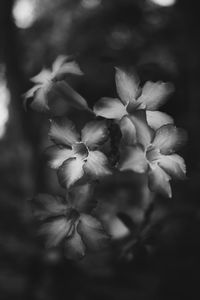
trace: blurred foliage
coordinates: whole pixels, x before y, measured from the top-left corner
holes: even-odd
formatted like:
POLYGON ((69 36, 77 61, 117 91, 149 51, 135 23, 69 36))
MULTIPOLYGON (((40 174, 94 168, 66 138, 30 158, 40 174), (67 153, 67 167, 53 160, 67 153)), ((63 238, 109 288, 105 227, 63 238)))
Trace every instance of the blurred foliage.
MULTIPOLYGON (((144 299, 199 299, 200 237, 200 207, 199 203, 200 189, 199 183, 200 177, 200 144, 199 139, 200 117, 200 92, 199 88, 200 76, 200 46, 198 1, 179 0, 173 7, 159 7, 146 0, 55 0, 36 0, 35 21, 30 28, 18 29, 12 17, 13 1, 0 0, 0 64, 5 67, 5 77, 10 94, 9 119, 5 135, 0 140, 1 155, 0 160, 0 259, 1 263, 0 278, 0 293, 2 299, 60 299, 144 299), (173 81, 176 90, 169 102, 164 106, 164 110, 176 118, 178 126, 184 127, 189 133, 189 142, 183 153, 188 166, 188 181, 173 184, 174 195, 172 199, 156 198, 149 216, 150 228, 140 227, 147 212, 149 195, 143 188, 143 177, 127 173, 122 176, 118 175, 96 188, 97 199, 100 203, 98 213, 104 220, 112 234, 119 234, 119 228, 124 232, 123 222, 130 225, 129 219, 121 214, 121 221, 116 217, 119 211, 130 217, 133 223, 125 238, 117 237, 108 252, 92 256, 76 265, 64 259, 63 254, 58 251, 45 251, 42 240, 36 236, 36 226, 33 221, 28 199, 37 192, 54 192, 63 193, 58 184, 56 176, 46 165, 43 150, 49 143, 47 139, 48 123, 45 117, 30 110, 24 111, 22 95, 32 86, 28 79, 38 73, 43 66, 49 67, 58 54, 71 55, 79 64, 85 76, 77 77, 69 76, 67 81, 92 105, 102 96, 116 96, 114 77, 114 65, 136 69, 140 76, 142 83, 147 80, 173 81), (146 245, 137 240, 137 230, 143 230, 146 245), (101 214, 105 209, 108 214, 101 214), (125 251, 122 245, 127 245, 125 251)), ((82 118, 62 100, 55 104, 56 115, 65 114, 81 125, 90 118, 86 113, 82 118)))

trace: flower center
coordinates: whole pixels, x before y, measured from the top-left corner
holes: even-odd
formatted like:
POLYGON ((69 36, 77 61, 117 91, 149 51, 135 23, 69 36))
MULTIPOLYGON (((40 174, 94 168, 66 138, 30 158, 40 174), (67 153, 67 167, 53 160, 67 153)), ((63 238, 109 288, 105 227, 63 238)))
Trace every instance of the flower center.
POLYGON ((158 159, 160 156, 160 150, 157 148, 155 148, 150 145, 147 149, 146 152, 146 157, 150 164, 151 163, 155 163, 158 159))
POLYGON ((78 142, 72 145, 72 149, 75 155, 79 158, 83 160, 86 159, 89 154, 89 150, 86 145, 82 142, 78 142))

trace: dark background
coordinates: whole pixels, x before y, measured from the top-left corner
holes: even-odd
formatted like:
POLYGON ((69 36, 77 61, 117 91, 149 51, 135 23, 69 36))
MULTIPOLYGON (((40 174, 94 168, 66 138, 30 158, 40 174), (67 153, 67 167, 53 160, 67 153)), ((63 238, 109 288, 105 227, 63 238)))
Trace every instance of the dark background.
MULTIPOLYGON (((164 7, 154 4, 149 0, 56 0, 36 0, 34 20, 30 26, 19 26, 12 13, 17 2, 10 0, 0 0, 0 84, 4 89, 4 93, 0 93, 0 102, 5 96, 5 87, 7 87, 9 102, 7 108, 9 114, 5 129, 0 140, 0 299, 28 299, 41 300, 68 299, 154 299, 200 299, 200 270, 200 136, 200 23, 198 1, 177 0, 174 5, 164 7), (127 67, 134 67, 140 76, 142 83, 148 80, 172 81, 176 90, 168 102, 161 109, 173 116, 177 125, 186 129, 188 133, 188 143, 181 153, 185 158, 187 165, 187 181, 172 183, 173 193, 171 200, 156 195, 151 213, 153 217, 148 222, 153 224, 147 246, 143 241, 124 254, 123 248, 127 241, 116 237, 107 251, 88 255, 82 262, 76 263, 65 260, 59 250, 45 250, 41 239, 36 235, 36 226, 31 213, 29 199, 38 192, 60 192, 56 174, 47 167, 42 153, 47 144, 48 121, 46 116, 29 109, 25 112, 22 96, 31 86, 29 78, 39 72, 43 66, 49 67, 59 53, 73 55, 84 73, 82 77, 68 76, 68 81, 88 102, 91 107, 102 96, 116 96, 114 77, 114 66, 127 67)), ((97 189, 97 198, 102 201, 99 210, 111 231, 117 228, 114 215, 118 212, 131 211, 134 222, 138 224, 147 204, 142 179, 125 173, 110 180, 97 189)), ((67 115, 79 124, 87 119, 87 115, 71 109, 65 101, 61 100, 51 105, 51 114, 60 115, 67 115)), ((1 107, 0 118, 6 117, 1 107)))

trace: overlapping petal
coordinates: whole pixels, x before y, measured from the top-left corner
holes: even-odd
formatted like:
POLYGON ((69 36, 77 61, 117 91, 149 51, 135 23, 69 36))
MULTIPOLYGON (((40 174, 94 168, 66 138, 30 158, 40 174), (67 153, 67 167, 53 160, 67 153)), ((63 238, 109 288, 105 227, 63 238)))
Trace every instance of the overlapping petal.
POLYGON ((186 170, 186 166, 183 158, 180 156, 176 154, 171 154, 173 155, 161 155, 158 161, 159 166, 163 168, 172 178, 184 179, 185 178, 186 170))
POLYGON ((105 232, 102 226, 102 225, 97 219, 90 215, 85 214, 81 214, 80 219, 80 221, 77 227, 77 229, 81 236, 88 249, 95 251, 99 250, 103 248, 107 245, 109 238, 107 234, 105 232))
POLYGON ((96 150, 97 151, 90 151, 86 162, 85 163, 83 167, 85 172, 89 175, 95 178, 98 178, 103 176, 110 175, 112 174, 111 170, 109 167, 109 165, 107 157, 101 152, 96 150))
POLYGON ((81 237, 77 231, 76 229, 75 229, 72 235, 66 239, 65 244, 65 254, 68 259, 76 260, 80 259, 85 255, 86 247, 81 237))
POLYGON ((37 84, 39 83, 40 84, 44 84, 49 80, 50 80, 52 76, 52 72, 50 70, 46 69, 42 69, 42 71, 35 76, 31 78, 31 81, 37 84))
POLYGON ((99 145, 103 143, 107 140, 108 136, 108 129, 105 121, 91 121, 85 125, 81 132, 82 140, 82 142, 86 144, 90 149, 94 149, 95 148, 99 145))
POLYGON ((171 190, 170 181, 171 177, 161 168, 157 165, 156 167, 156 165, 149 171, 148 176, 148 182, 150 190, 163 194, 163 195, 168 197, 171 198, 172 194, 171 190))
POLYGON ((66 118, 65 119, 61 119, 56 121, 52 120, 51 123, 49 134, 50 138, 57 144, 62 144, 67 146, 71 146, 74 143, 79 141, 80 140, 80 136, 79 134, 76 130, 74 125, 71 121, 66 118))
POLYGON ((84 173, 83 167, 84 163, 84 161, 80 159, 76 158, 68 158, 70 159, 66 160, 58 170, 58 177, 61 185, 65 186, 65 187, 69 188, 81 178, 83 177, 84 173))
POLYGON ((156 130, 164 125, 168 124, 172 124, 174 123, 173 118, 165 113, 158 111, 153 111, 147 110, 146 112, 147 122, 152 129, 156 130))
POLYGON ((167 98, 173 91, 173 87, 170 83, 158 82, 153 82, 147 81, 149 82, 146 82, 142 89, 142 93, 140 97, 137 100, 138 102, 146 105, 146 109, 149 110, 155 110, 163 104, 164 104, 167 99, 167 98))
POLYGON ((122 136, 122 140, 121 140, 124 145, 133 145, 137 142, 137 138, 136 129, 133 123, 128 116, 124 116, 120 121, 120 123, 119 124, 122 136))
POLYGON ((138 94, 139 90, 139 81, 136 75, 135 74, 126 72, 119 68, 116 68, 116 76, 115 74, 116 85, 117 91, 120 98, 124 104, 128 104, 128 102, 134 102, 137 100, 135 100, 138 94))
POLYGON ((145 155, 144 149, 143 149, 139 146, 128 146, 126 147, 125 147, 121 155, 120 161, 119 164, 119 169, 122 171, 127 170, 131 170, 137 173, 144 173, 147 171, 148 165, 145 155))
POLYGON ((185 131, 182 129, 178 128, 171 124, 169 124, 163 126, 156 131, 155 137, 152 144, 155 147, 159 148, 162 154, 169 154, 173 152, 185 143, 187 138, 185 131))
POLYGON ((109 119, 113 119, 120 120, 123 116, 127 115, 126 107, 124 105, 119 99, 111 98, 102 98, 95 104, 94 109, 94 113, 98 116, 100 116, 109 119))
POLYGON ((74 152, 70 149, 64 148, 60 148, 56 146, 50 146, 47 150, 46 152, 48 156, 49 160, 49 164, 51 168, 56 169, 58 169, 63 163, 63 162, 69 158, 75 157, 74 156, 74 152))

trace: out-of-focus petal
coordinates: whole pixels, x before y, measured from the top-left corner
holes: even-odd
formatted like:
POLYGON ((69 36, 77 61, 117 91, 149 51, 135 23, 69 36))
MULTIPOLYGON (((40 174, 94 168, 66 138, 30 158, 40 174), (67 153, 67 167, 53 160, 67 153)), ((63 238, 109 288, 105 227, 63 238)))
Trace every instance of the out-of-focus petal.
POLYGON ((145 153, 143 149, 139 146, 127 146, 129 147, 125 147, 121 155, 119 165, 119 169, 122 171, 127 170, 131 170, 138 173, 144 173, 147 171, 148 165, 145 155, 145 153))
POLYGON ((67 62, 62 65, 59 69, 58 71, 57 69, 56 75, 57 77, 61 75, 68 74, 68 73, 78 75, 83 75, 83 73, 80 69, 77 63, 73 61, 69 62, 67 62))
POLYGON ((130 117, 124 116, 120 121, 120 123, 119 124, 122 135, 122 140, 121 140, 124 145, 134 145, 137 141, 136 129, 133 123, 129 118, 130 117))
POLYGON ((141 144, 145 148, 151 143, 153 136, 153 131, 147 123, 146 116, 146 112, 143 110, 139 110, 134 113, 134 114, 129 116, 130 119, 133 123, 135 127, 136 131, 137 139, 137 143, 141 144))
POLYGON ((71 222, 67 221, 66 218, 62 217, 56 220, 43 224, 39 232, 40 234, 45 235, 47 236, 47 240, 46 243, 47 247, 53 247, 58 245, 68 233, 69 232, 71 231, 72 226, 73 226, 71 222))
POLYGON ((105 121, 91 121, 85 125, 81 132, 82 137, 82 141, 91 149, 92 149, 103 143, 107 140, 108 136, 108 129, 105 121))
POLYGON ((94 193, 93 195, 94 189, 94 184, 93 184, 85 183, 87 184, 77 186, 72 189, 69 193, 70 202, 72 205, 78 212, 82 212, 89 213, 96 207, 97 203, 96 199, 94 197, 94 193))
POLYGON ((79 141, 80 140, 80 136, 77 132, 74 125, 71 121, 66 118, 65 119, 61 119, 54 121, 55 120, 51 120, 51 124, 49 134, 50 138, 57 144, 62 144, 67 146, 71 146, 74 143, 79 141))
POLYGON ((104 248, 104 247, 108 245, 109 238, 105 231, 104 230, 101 223, 95 218, 90 215, 85 214, 81 214, 80 219, 80 221, 77 227, 77 229, 81 236, 87 248, 93 251, 97 251, 104 248))
POLYGON ((29 98, 34 97, 35 92, 43 85, 40 84, 38 84, 34 86, 25 93, 24 96, 25 98, 29 98))
POLYGON ((82 258, 84 257, 86 248, 83 242, 81 237, 77 231, 78 230, 74 230, 74 232, 71 236, 66 239, 65 246, 65 254, 68 259, 77 260, 82 258))
POLYGON ((170 183, 170 176, 161 168, 157 165, 157 166, 155 165, 149 172, 148 177, 148 181, 150 190, 160 193, 170 198, 172 197, 172 195, 170 183))
POLYGON ((36 90, 34 94, 34 98, 32 102, 31 103, 31 107, 35 110, 41 112, 48 111, 49 109, 48 101, 49 99, 49 94, 51 90, 52 86, 52 83, 50 82, 48 82, 36 90))
POLYGON ((173 91, 173 85, 169 83, 160 82, 153 82, 147 81, 143 87, 141 96, 139 97, 137 101, 140 103, 145 104, 147 109, 150 110, 155 110, 163 104, 164 104, 167 99, 167 98, 173 91))
POLYGON ((132 73, 132 74, 129 73, 122 70, 123 69, 116 68, 116 74, 115 78, 116 82, 116 86, 118 94, 123 103, 126 104, 129 102, 134 102, 138 94, 139 88, 139 81, 136 75, 132 73))
POLYGON ((168 124, 172 124, 174 123, 173 118, 165 113, 158 111, 153 111, 147 110, 146 112, 147 122, 152 129, 156 130, 164 125, 168 124))
POLYGON ((111 175, 112 173, 109 167, 108 160, 107 158, 102 152, 98 151, 90 151, 86 162, 85 163, 83 167, 85 172, 91 176, 95 178, 102 177, 102 176, 111 175))
POLYGON ((155 137, 153 141, 152 145, 160 149, 161 153, 164 154, 169 154, 175 151, 176 150, 186 142, 187 137, 186 132, 182 129, 178 128, 171 124, 168 124, 163 126, 156 131, 155 137))
POLYGON ((186 170, 186 166, 183 158, 180 156, 176 154, 171 154, 173 155, 161 155, 158 161, 159 166, 163 168, 172 178, 184 179, 185 178, 186 170))
POLYGON ((43 220, 49 217, 63 215, 65 214, 66 210, 68 207, 68 203, 62 198, 58 196, 55 196, 47 194, 38 194, 32 201, 32 205, 33 213, 36 218, 40 220, 43 220))
POLYGON ((95 104, 94 109, 94 113, 98 116, 100 116, 109 119, 115 119, 120 120, 123 116, 127 115, 126 107, 125 107, 119 99, 111 98, 102 98, 95 104))
POLYGON ((91 111, 85 99, 70 86, 66 81, 62 80, 54 83, 54 92, 61 97, 71 106, 78 109, 83 110, 87 110, 91 111))
POLYGON ((56 169, 60 167, 63 163, 63 162, 69 158, 70 158, 74 157, 74 153, 71 149, 61 148, 60 148, 56 146, 50 146, 46 151, 46 153, 49 159, 49 163, 50 167, 56 169))
POLYGON ((70 159, 66 160, 58 170, 58 177, 61 185, 65 186, 65 187, 69 188, 80 179, 84 175, 83 164, 84 164, 83 160, 76 158, 68 158, 70 159))
POLYGON ((42 83, 42 84, 47 83, 45 82, 51 79, 51 75, 52 75, 51 71, 47 69, 43 69, 40 73, 35 76, 31 78, 31 81, 38 84, 39 82, 39 84, 42 83))

